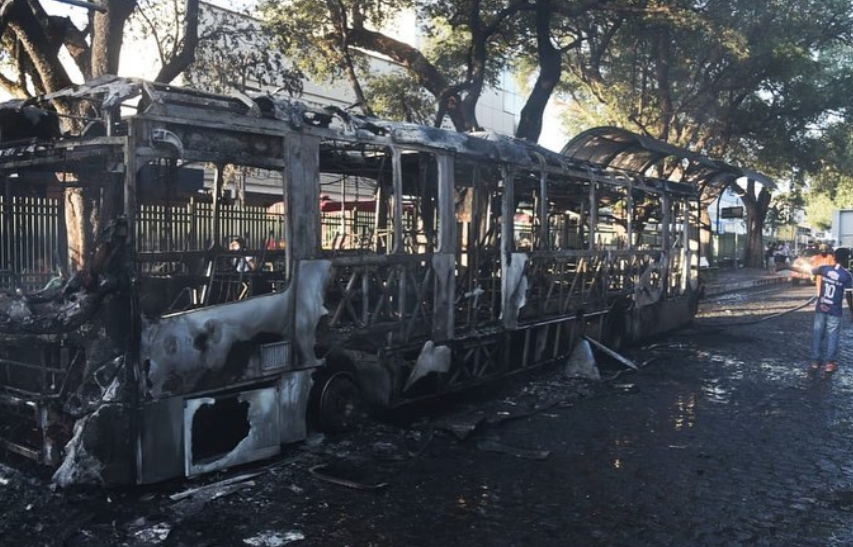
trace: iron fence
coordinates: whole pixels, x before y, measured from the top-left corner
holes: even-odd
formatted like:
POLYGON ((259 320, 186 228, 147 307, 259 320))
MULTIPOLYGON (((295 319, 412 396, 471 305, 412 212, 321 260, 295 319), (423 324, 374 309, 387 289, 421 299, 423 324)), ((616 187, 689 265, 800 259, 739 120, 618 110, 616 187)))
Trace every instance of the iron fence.
POLYGON ((137 251, 198 251, 208 249, 215 243, 226 247, 231 238, 238 237, 243 238, 247 249, 279 248, 285 240, 283 214, 269 211, 267 207, 231 205, 221 207, 219 211, 219 233, 220 241, 214 243, 213 216, 213 207, 211 203, 201 202, 191 199, 186 204, 169 206, 161 205, 142 205, 136 219, 137 251))
MULTIPOLYGON (((66 242, 63 213, 60 199, 50 198, 0 195, 0 284, 26 290, 33 290, 43 287, 61 268, 66 242)), ((191 200, 183 204, 170 206, 156 205, 141 205, 137 214, 136 231, 136 249, 141 252, 174 251, 202 251, 212 246, 214 237, 212 204, 191 200)), ((230 237, 243 237, 246 249, 282 249, 284 244, 284 230, 283 215, 263 207, 234 205, 221 206, 219 213, 219 245, 226 246, 230 237)))

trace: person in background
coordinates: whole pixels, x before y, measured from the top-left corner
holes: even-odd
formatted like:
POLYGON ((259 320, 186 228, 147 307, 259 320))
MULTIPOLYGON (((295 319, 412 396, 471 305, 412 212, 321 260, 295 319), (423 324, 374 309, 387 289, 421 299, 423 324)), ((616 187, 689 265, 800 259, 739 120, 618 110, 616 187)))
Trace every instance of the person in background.
POLYGON ((782 254, 784 257, 784 262, 785 266, 789 266, 791 262, 792 256, 792 252, 787 242, 784 242, 782 246, 782 254))
POLYGON ((764 257, 765 259, 765 267, 769 270, 774 270, 774 245, 772 242, 768 242, 766 246, 764 257))
POLYGON ((837 369, 837 364, 843 305, 845 297, 853 319, 853 277, 848 270, 837 263, 841 258, 840 249, 836 251, 836 265, 823 265, 813 268, 812 273, 823 278, 817 300, 813 325, 813 335, 811 351, 812 362, 810 366, 810 371, 819 371, 822 364, 825 364, 825 373, 834 373, 837 369))
POLYGON ((786 257, 784 253, 784 246, 782 242, 777 242, 776 247, 774 251, 774 262, 776 271, 785 269, 786 257))
MULTIPOLYGON (((248 256, 241 256, 236 258, 235 259, 235 268, 237 272, 244 273, 254 271, 256 267, 254 257, 248 256)), ((236 252, 241 251, 244 247, 243 239, 239 237, 234 237, 229 244, 229 251, 236 252)))

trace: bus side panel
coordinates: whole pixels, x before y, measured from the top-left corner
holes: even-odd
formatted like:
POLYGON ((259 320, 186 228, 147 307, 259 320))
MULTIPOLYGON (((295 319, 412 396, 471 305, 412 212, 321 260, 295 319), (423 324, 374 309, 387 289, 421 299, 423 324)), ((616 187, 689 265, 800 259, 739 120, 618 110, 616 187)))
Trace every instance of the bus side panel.
POLYGON ((140 427, 137 458, 139 482, 153 482, 185 473, 195 475, 271 456, 279 451, 280 444, 304 439, 307 433, 306 417, 312 370, 323 363, 314 354, 315 334, 319 319, 327 313, 322 301, 323 289, 330 272, 330 262, 323 260, 302 260, 292 283, 285 291, 164 317, 143 329, 142 351, 144 403, 139 409, 140 427), (281 341, 268 342, 271 335, 281 341))
POLYGON ((694 317, 699 295, 696 291, 689 291, 686 295, 667 299, 663 299, 654 304, 636 308, 629 313, 629 324, 630 342, 636 342, 646 338, 671 331, 690 323, 694 317))
POLYGON ((184 467, 182 418, 184 405, 183 397, 172 397, 143 404, 139 410, 139 441, 137 455, 137 477, 139 482, 144 484, 157 482, 181 475, 184 467))

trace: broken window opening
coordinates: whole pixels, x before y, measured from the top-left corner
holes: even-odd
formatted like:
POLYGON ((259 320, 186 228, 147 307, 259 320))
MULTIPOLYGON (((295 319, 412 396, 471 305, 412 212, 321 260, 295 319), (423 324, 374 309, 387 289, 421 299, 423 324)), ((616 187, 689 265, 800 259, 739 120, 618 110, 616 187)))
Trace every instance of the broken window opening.
POLYGON ((136 244, 142 278, 141 305, 145 315, 154 316, 237 300, 282 289, 287 281, 285 208, 282 173, 233 164, 179 164, 175 160, 161 159, 144 164, 139 173, 140 201, 136 225, 136 244))
POLYGON ((248 418, 250 405, 249 401, 243 401, 236 397, 220 398, 211 403, 201 405, 192 417, 192 448, 191 460, 194 466, 220 459, 235 449, 249 434, 251 430, 251 425, 248 418))
POLYGON ((322 254, 334 262, 333 278, 327 293, 327 307, 331 311, 327 323, 336 338, 361 328, 361 336, 351 338, 350 347, 379 348, 387 339, 402 340, 430 334, 434 306, 435 277, 432 260, 441 247, 439 240, 442 230, 453 231, 452 217, 442 228, 439 223, 439 188, 441 177, 447 178, 447 167, 441 167, 437 154, 387 147, 381 147, 335 141, 322 144, 320 159, 320 223, 322 227, 322 254))
POLYGON ((454 166, 454 197, 457 240, 456 289, 456 328, 461 331, 474 330, 483 325, 495 324, 500 317, 501 290, 500 221, 503 190, 498 186, 501 176, 499 167, 493 164, 486 164, 457 157, 454 166))
POLYGON ((325 143, 321 153, 320 184, 321 245, 323 249, 334 253, 371 252, 378 254, 423 254, 433 252, 438 247, 437 234, 438 228, 437 215, 438 169, 435 156, 431 154, 364 145, 355 145, 339 142, 325 143))
POLYGON ((36 170, 24 170, 6 173, 0 193, 0 290, 15 293, 31 293, 59 287, 75 273, 83 269, 94 250, 101 232, 121 214, 122 188, 119 175, 110 167, 114 164, 109 156, 74 162, 61 161, 36 170))
POLYGON ((341 142, 328 142, 322 146, 318 200, 320 205, 321 246, 324 251, 341 252, 369 252, 384 253, 390 249, 393 236, 393 213, 389 212, 386 202, 392 182, 393 154, 389 148, 364 145, 353 145, 341 142))

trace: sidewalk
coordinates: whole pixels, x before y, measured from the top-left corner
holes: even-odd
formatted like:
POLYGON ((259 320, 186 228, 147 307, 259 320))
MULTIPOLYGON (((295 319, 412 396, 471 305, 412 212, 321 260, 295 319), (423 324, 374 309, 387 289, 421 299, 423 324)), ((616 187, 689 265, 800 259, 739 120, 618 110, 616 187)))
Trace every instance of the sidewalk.
POLYGON ((705 298, 725 293, 790 282, 789 270, 783 270, 776 272, 760 268, 728 268, 700 274, 704 285, 704 292, 705 298))

